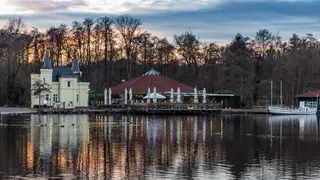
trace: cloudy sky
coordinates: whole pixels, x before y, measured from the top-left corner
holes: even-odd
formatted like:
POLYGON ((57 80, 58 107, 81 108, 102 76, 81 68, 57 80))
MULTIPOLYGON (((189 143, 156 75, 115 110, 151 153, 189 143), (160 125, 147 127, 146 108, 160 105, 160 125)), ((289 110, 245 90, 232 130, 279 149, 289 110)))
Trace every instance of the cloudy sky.
POLYGON ((294 33, 301 35, 308 33, 313 33, 318 39, 320 36, 320 0, 0 0, 0 25, 3 26, 10 16, 21 16, 29 28, 35 26, 42 30, 46 30, 49 26, 57 26, 62 23, 70 25, 72 21, 77 20, 81 21, 86 17, 96 18, 104 15, 115 16, 126 13, 141 19, 143 23, 142 28, 147 30, 153 34, 171 39, 174 34, 178 34, 190 30, 195 34, 200 37, 200 40, 208 42, 227 43, 239 32, 246 36, 253 37, 258 29, 266 28, 272 32, 280 35, 285 41, 294 33))

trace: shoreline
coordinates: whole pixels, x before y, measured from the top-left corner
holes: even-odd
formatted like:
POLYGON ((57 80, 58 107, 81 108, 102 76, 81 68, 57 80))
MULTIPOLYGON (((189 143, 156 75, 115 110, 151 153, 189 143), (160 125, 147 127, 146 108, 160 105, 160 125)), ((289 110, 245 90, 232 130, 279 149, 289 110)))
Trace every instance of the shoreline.
POLYGON ((0 114, 1 116, 6 115, 15 115, 38 114, 144 114, 148 115, 148 114, 152 115, 154 114, 181 115, 207 115, 230 114, 268 114, 270 113, 266 109, 260 108, 262 109, 227 109, 207 110, 186 110, 172 111, 174 110, 168 111, 155 110, 149 111, 145 111, 141 112, 135 111, 129 108, 116 108, 110 109, 112 108, 100 109, 40 109, 42 110, 31 108, 14 108, 0 107, 0 114))

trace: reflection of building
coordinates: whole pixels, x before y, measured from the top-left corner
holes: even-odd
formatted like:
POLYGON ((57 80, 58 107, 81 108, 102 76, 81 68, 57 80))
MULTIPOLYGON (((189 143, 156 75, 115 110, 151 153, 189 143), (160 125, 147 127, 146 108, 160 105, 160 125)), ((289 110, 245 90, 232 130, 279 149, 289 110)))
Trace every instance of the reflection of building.
POLYGON ((49 169, 48 165, 52 162, 51 167, 52 170, 56 170, 60 169, 66 170, 68 169, 73 171, 71 165, 75 166, 78 156, 79 148, 81 144, 84 139, 88 139, 88 116, 84 115, 79 116, 77 115, 51 115, 47 116, 31 115, 31 128, 31 140, 32 148, 34 152, 39 152, 39 156, 44 162, 45 167, 49 169))
MULTIPOLYGON (((31 74, 31 89, 33 88, 32 86, 36 79, 40 79, 41 81, 50 85, 51 87, 51 92, 48 92, 45 96, 41 98, 40 103, 45 105, 46 103, 50 106, 58 105, 62 104, 61 106, 68 108, 80 107, 84 107, 88 106, 88 96, 89 82, 81 82, 81 76, 82 72, 80 70, 78 61, 75 55, 73 60, 72 67, 51 67, 51 63, 49 60, 48 52, 47 51, 43 67, 40 71, 40 74, 31 74)), ((38 96, 34 96, 31 92, 31 107, 34 107, 35 105, 39 105, 39 100, 38 96)))

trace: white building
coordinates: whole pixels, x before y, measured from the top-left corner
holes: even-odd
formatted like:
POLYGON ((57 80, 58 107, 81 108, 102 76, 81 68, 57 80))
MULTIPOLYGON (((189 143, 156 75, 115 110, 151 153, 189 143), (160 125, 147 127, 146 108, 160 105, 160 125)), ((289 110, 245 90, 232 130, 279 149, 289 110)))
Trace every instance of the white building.
MULTIPOLYGON (((41 105, 45 104, 49 106, 56 107, 64 108, 87 107, 88 105, 88 98, 89 82, 81 82, 81 77, 82 73, 79 66, 78 60, 76 58, 75 54, 73 60, 71 67, 52 67, 49 59, 48 52, 46 52, 43 68, 40 70, 40 74, 31 74, 31 88, 32 90, 32 85, 36 79, 40 79, 51 86, 51 92, 46 94, 41 98, 40 103, 41 105)), ((34 107, 35 105, 39 105, 39 100, 38 96, 34 96, 31 92, 31 107, 34 107)))

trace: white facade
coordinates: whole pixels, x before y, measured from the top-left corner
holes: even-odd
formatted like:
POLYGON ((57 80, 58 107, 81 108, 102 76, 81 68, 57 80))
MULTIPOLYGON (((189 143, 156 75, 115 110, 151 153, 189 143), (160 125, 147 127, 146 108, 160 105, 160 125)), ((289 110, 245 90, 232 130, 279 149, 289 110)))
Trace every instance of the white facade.
MULTIPOLYGON (((67 67, 51 68, 49 64, 49 60, 47 58, 46 61, 47 65, 44 65, 44 68, 40 70, 40 74, 31 74, 31 89, 33 84, 35 80, 40 78, 42 82, 48 83, 51 87, 51 92, 47 93, 42 96, 40 101, 40 105, 45 105, 51 106, 55 108, 67 108, 84 107, 88 107, 88 100, 89 82, 78 82, 80 71, 75 72, 71 72, 73 67, 67 67), (59 77, 55 77, 56 74, 59 74, 59 77), (64 72, 60 70, 63 68, 64 72)), ((34 96, 31 90, 31 105, 32 109, 35 105, 39 105, 39 100, 38 96, 34 96)), ((76 59, 73 60, 76 61, 76 59)))
MULTIPOLYGON (((89 82, 78 82, 76 77, 60 77, 58 82, 52 82, 52 75, 45 74, 50 70, 52 71, 52 69, 41 69, 41 74, 31 74, 31 87, 35 79, 41 78, 42 81, 45 82, 51 86, 51 92, 46 94, 42 96, 40 101, 41 105, 47 104, 48 106, 64 108, 87 107, 88 105, 88 96, 89 82)), ((34 107, 34 105, 39 105, 39 100, 38 96, 34 96, 31 92, 31 107, 34 107)))

